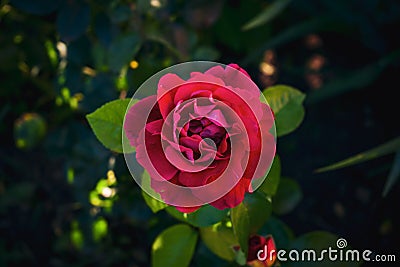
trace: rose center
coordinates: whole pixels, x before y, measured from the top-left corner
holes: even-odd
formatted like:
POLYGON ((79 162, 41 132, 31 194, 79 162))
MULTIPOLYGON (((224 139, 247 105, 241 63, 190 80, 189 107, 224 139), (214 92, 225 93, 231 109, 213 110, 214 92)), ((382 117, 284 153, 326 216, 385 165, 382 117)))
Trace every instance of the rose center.
POLYGON ((199 145, 202 139, 211 139, 215 144, 217 148, 221 144, 222 140, 226 137, 227 133, 225 129, 212 121, 206 118, 202 118, 200 119, 194 119, 189 121, 183 128, 180 134, 180 144, 191 150, 181 148, 181 152, 185 155, 185 157, 191 160, 197 160, 201 155, 199 149, 199 145))

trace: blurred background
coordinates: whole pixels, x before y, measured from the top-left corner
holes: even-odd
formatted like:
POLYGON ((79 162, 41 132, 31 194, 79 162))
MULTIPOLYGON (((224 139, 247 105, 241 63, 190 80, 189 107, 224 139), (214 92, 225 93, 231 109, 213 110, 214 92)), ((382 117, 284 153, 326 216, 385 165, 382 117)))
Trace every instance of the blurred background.
MULTIPOLYGON (((293 178, 300 184, 302 198, 296 207, 277 216, 298 235, 313 230, 325 230, 345 238, 353 248, 368 249, 384 254, 398 254, 400 186, 394 182, 384 197, 383 193, 391 168, 400 166, 400 157, 390 153, 363 163, 331 172, 315 173, 317 169, 382 144, 400 135, 398 98, 400 66, 400 2, 396 0, 280 0, 272 1, 250 0, 175 0, 0 0, 0 266, 149 266, 151 244, 157 234, 177 221, 164 211, 154 215, 142 199, 141 191, 130 176, 122 155, 112 153, 99 144, 84 117, 106 102, 119 98, 130 97, 142 82, 159 70, 177 63, 192 60, 211 60, 226 64, 237 63, 247 70, 260 89, 276 84, 288 84, 306 93, 306 117, 298 131, 278 139, 278 153, 281 159, 283 176, 293 178)), ((192 266, 229 266, 200 244, 196 250, 192 266)))

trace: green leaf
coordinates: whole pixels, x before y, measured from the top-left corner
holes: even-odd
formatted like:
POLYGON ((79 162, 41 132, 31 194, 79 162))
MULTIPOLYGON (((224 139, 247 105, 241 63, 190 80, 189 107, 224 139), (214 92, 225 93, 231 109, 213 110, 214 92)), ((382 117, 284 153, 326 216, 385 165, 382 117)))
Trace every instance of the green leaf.
POLYGON ((46 123, 44 119, 39 115, 35 113, 24 113, 21 117, 17 119, 14 125, 14 137, 16 146, 20 149, 31 149, 34 147, 42 140, 46 133, 46 123))
POLYGON ((286 214, 290 212, 295 208, 302 198, 302 193, 301 189, 299 185, 295 180, 287 178, 282 178, 279 185, 277 192, 273 199, 273 211, 277 214, 281 215, 286 214))
POLYGON ((268 22, 272 20, 282 12, 288 5, 291 1, 292 0, 275 0, 275 1, 266 7, 263 11, 250 21, 243 26, 241 30, 249 30, 257 27, 267 23, 268 22))
POLYGON ((247 257, 245 253, 241 250, 237 251, 237 252, 235 256, 235 259, 236 263, 240 265, 240 266, 244 266, 245 265, 247 261, 247 257))
POLYGON ((152 267, 184 267, 189 266, 192 257, 194 252, 198 236, 198 233, 194 229, 187 225, 183 224, 179 224, 168 228, 158 235, 154 242, 152 246, 151 256, 152 262, 152 267))
POLYGON ((270 170, 266 178, 259 188, 257 190, 267 195, 268 196, 274 196, 276 193, 280 181, 281 173, 281 167, 280 160, 278 155, 276 155, 273 162, 270 170))
POLYGON ((156 213, 161 210, 165 209, 168 205, 154 198, 146 193, 147 192, 142 191, 142 195, 147 205, 149 206, 153 213, 156 213))
MULTIPOLYGON (((314 231, 305 234, 299 237, 292 242, 288 250, 295 250, 299 252, 299 261, 290 261, 288 253, 284 256, 289 260, 284 263, 286 267, 315 267, 319 266, 334 267, 353 267, 361 265, 361 262, 340 260, 333 261, 329 259, 328 252, 324 253, 324 258, 320 261, 316 261, 308 260, 308 256, 312 259, 315 256, 312 254, 304 253, 305 259, 307 260, 301 260, 302 255, 302 251, 306 250, 310 250, 315 251, 316 259, 320 258, 323 250, 328 250, 330 246, 334 250, 339 250, 336 244, 339 237, 331 233, 323 231, 314 231)), ((343 258, 346 254, 345 251, 351 247, 347 247, 343 249, 343 258)), ((339 253, 333 253, 333 255, 337 255, 338 260, 339 258, 339 253)), ((360 259, 362 260, 362 255, 360 255, 360 259)))
POLYGON ((274 113, 277 133, 277 136, 282 136, 288 134, 296 129, 301 123, 304 117, 305 113, 303 105, 303 102, 305 98, 305 94, 298 90, 292 87, 284 85, 277 85, 265 89, 263 93, 267 101, 271 107, 274 113))
POLYGON ((146 171, 145 170, 142 176, 142 188, 146 188, 146 191, 150 191, 151 195, 148 194, 148 193, 143 190, 142 191, 142 195, 147 205, 149 206, 153 213, 155 213, 168 207, 169 206, 165 203, 151 196, 152 195, 156 195, 157 196, 161 199, 160 195, 154 191, 151 187, 150 182, 150 178, 151 179, 148 172, 146 171))
POLYGON ((284 223, 284 222, 273 216, 271 216, 260 230, 260 234, 264 236, 268 235, 272 235, 274 238, 277 248, 283 249, 287 249, 289 245, 289 244, 294 238, 294 234, 290 227, 284 223))
POLYGON ((110 69, 115 72, 119 73, 123 66, 128 64, 132 60, 133 60, 136 54, 139 50, 141 45, 139 37, 135 34, 128 34, 130 35, 125 35, 118 38, 112 43, 109 49, 108 58, 110 69))
POLYGON ((89 25, 90 21, 90 10, 89 5, 83 2, 77 1, 66 1, 58 14, 56 24, 57 30, 60 36, 63 41, 69 42, 76 39, 84 34, 89 25))
POLYGON ((224 260, 231 261, 235 260, 235 254, 234 247, 239 245, 237 240, 233 232, 232 226, 230 222, 220 222, 214 225, 207 227, 200 228, 200 234, 201 238, 204 243, 211 251, 224 260))
POLYGON ((228 210, 220 210, 210 205, 207 205, 202 207, 196 211, 191 213, 183 213, 179 211, 174 207, 170 206, 166 208, 166 211, 175 218, 179 220, 190 224, 196 227, 206 227, 214 224, 220 221, 226 217, 228 210))
POLYGON ((322 172, 334 170, 342 168, 360 163, 395 152, 400 150, 400 137, 398 137, 374 148, 366 151, 333 164, 325 167, 320 168, 315 171, 319 173, 322 172))
POLYGON ((242 250, 247 256, 248 244, 248 240, 251 234, 255 234, 264 224, 271 214, 272 208, 271 202, 262 194, 257 192, 252 193, 254 194, 247 194, 243 202, 236 207, 231 209, 231 219, 234 231, 239 243, 242 250))
POLYGON ((396 154, 393 164, 391 169, 384 187, 383 194, 383 196, 386 196, 387 194, 393 186, 397 181, 400 176, 400 149, 396 154))
MULTIPOLYGON (((130 102, 130 99, 118 99, 105 104, 96 110, 92 113, 87 115, 86 117, 93 131, 100 142, 107 148, 111 150, 119 153, 123 153, 122 145, 123 123, 125 114, 128 106, 130 102)), ((132 152, 134 151, 133 147, 131 151, 124 151, 127 152, 132 152)))

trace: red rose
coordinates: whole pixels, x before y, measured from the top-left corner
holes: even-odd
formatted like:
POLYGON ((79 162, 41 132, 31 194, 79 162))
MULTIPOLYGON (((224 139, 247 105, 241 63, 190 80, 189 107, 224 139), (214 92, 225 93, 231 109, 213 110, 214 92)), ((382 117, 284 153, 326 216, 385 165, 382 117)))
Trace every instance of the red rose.
POLYGON ((276 260, 276 253, 277 253, 275 244, 272 236, 262 237, 264 236, 254 235, 249 240, 249 244, 247 260, 247 265, 254 267, 272 267, 276 260))
POLYGON ((252 181, 264 177, 270 166, 275 153, 275 136, 270 130, 274 127, 271 109, 264 103, 260 101, 260 92, 244 70, 234 64, 225 67, 215 66, 204 72, 190 72, 190 78, 185 80, 174 74, 168 73, 159 78, 157 94, 142 99, 129 109, 125 118, 124 129, 131 146, 136 147, 136 160, 150 174, 152 190, 161 195, 162 200, 183 212, 191 212, 208 203, 219 209, 231 208, 242 202, 245 193, 254 191, 252 181))

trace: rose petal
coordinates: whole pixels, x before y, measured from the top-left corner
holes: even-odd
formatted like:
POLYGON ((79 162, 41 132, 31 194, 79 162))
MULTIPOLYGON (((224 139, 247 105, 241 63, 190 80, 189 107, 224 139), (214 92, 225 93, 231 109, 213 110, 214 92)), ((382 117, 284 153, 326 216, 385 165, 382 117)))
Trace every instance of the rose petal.
POLYGON ((211 203, 210 204, 216 208, 222 210, 226 208, 231 208, 235 207, 240 204, 243 200, 246 192, 250 183, 250 179, 242 178, 234 188, 221 198, 211 203))
POLYGON ((262 249, 264 249, 264 247, 266 243, 266 238, 263 236, 258 235, 254 235, 249 238, 247 262, 248 261, 258 260, 257 255, 258 251, 262 249))
POLYGON ((146 145, 145 146, 141 145, 137 146, 136 154, 137 160, 142 167, 146 169, 149 173, 152 179, 159 180, 169 180, 173 178, 177 174, 178 170, 176 167, 171 164, 165 156, 163 150, 161 143, 161 139, 160 135, 152 135, 146 131, 146 137, 145 141, 146 145))
POLYGON ((174 95, 177 89, 173 89, 186 82, 177 75, 175 74, 168 73, 160 78, 158 85, 157 96, 157 100, 160 107, 160 111, 164 119, 165 119, 171 110, 175 107, 176 103, 173 102, 174 95))
POLYGON ((148 132, 154 135, 156 134, 160 135, 161 133, 162 128, 164 121, 163 119, 158 119, 160 120, 157 120, 147 123, 145 127, 148 132))
POLYGON ((138 144, 137 138, 138 138, 140 132, 143 131, 143 128, 147 120, 152 121, 162 118, 159 112, 158 105, 156 105, 156 96, 149 96, 139 101, 132 106, 128 111, 125 118, 124 123, 124 128, 126 135, 132 146, 137 146, 138 144), (150 114, 147 118, 146 114, 150 114))
POLYGON ((247 73, 247 71, 242 68, 238 65, 234 63, 230 63, 232 64, 228 64, 228 66, 240 71, 241 72, 247 76, 247 77, 251 79, 250 75, 247 73))
POLYGON ((229 162, 228 160, 223 160, 225 161, 221 161, 215 162, 208 168, 202 171, 193 173, 191 172, 180 172, 178 176, 178 181, 183 185, 189 187, 195 187, 202 186, 213 180, 213 178, 218 177, 220 176, 225 169, 229 162))

